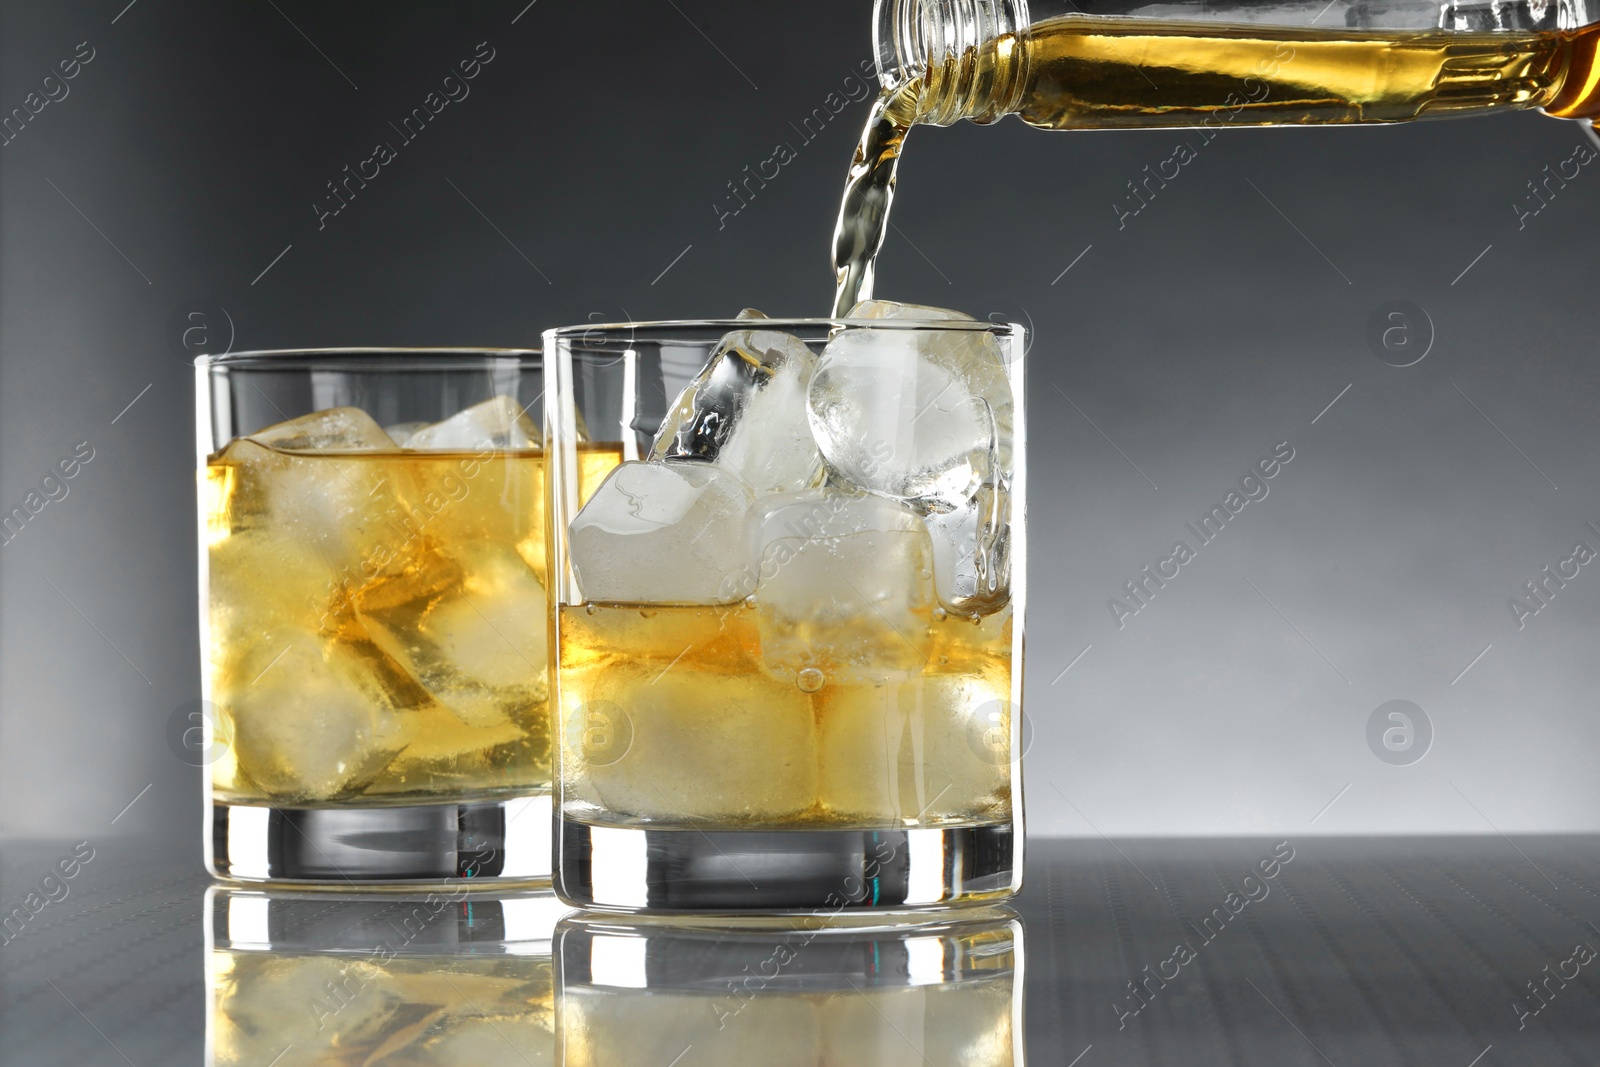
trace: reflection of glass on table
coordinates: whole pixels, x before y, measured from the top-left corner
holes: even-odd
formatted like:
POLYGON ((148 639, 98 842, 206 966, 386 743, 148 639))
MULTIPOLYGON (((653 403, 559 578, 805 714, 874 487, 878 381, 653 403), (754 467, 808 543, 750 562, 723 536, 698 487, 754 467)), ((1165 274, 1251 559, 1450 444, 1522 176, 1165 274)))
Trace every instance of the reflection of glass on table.
POLYGON ((473 877, 548 877, 550 769, 545 581, 544 460, 539 426, 542 365, 538 352, 410 350, 248 353, 199 360, 204 688, 212 737, 195 761, 208 764, 211 869, 222 877, 271 881, 428 880, 473 877))
POLYGON ((913 907, 1007 895, 1020 882, 1019 726, 1024 510, 1022 331, 941 311, 877 302, 849 321, 757 319, 579 328, 548 333, 554 602, 559 663, 559 891, 581 906, 649 910, 758 909, 913 907))
POLYGON ((498 894, 452 889, 402 895, 299 893, 212 888, 207 895, 208 1062, 220 1067, 364 1067, 482 1067, 490 1063, 551 1063, 554 1045, 551 939, 555 923, 568 909, 548 893, 498 894))
POLYGON ((558 1046, 561 1067, 665 1063, 692 1046, 684 1061, 711 1067, 789 1067, 932 1063, 954 1067, 1012 1067, 1023 1063, 1023 925, 1012 911, 997 908, 976 911, 960 922, 899 928, 844 926, 820 919, 762 920, 739 926, 689 925, 641 919, 620 921, 575 915, 562 922, 556 933, 558 1046))

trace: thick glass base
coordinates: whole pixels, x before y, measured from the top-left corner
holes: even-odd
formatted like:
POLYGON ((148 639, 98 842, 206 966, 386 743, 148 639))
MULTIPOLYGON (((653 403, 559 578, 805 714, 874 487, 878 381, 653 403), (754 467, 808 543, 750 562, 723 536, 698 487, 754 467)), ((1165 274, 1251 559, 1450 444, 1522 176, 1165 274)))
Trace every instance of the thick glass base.
POLYGON ((549 880, 551 872, 552 799, 548 794, 497 801, 372 808, 276 808, 213 804, 209 815, 207 866, 216 877, 240 881, 340 886, 402 883, 524 882, 549 880))
POLYGON ((747 830, 621 827, 586 824, 564 816, 559 820, 560 854, 554 888, 563 899, 577 907, 636 912, 849 912, 911 909, 993 901, 1015 894, 1021 883, 1021 851, 1010 823, 930 828, 747 830))

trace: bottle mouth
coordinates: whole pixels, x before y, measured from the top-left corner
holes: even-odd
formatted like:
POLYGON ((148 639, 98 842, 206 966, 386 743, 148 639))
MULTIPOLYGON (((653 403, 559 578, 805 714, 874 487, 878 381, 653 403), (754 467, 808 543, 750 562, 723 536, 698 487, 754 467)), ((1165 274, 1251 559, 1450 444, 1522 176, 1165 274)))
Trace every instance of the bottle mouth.
POLYGON ((895 88, 926 71, 926 53, 914 31, 921 0, 874 0, 874 24, 877 73, 881 87, 887 90, 895 88))
POLYGON ((892 89, 922 74, 946 56, 959 56, 965 49, 979 46, 978 29, 984 20, 982 8, 994 6, 982 0, 875 0, 874 17, 877 41, 877 64, 880 81, 884 88, 892 89))
POLYGON ((1011 40, 1029 25, 1028 0, 874 0, 876 61, 880 83, 885 90, 894 90, 923 78, 933 91, 922 99, 919 121, 946 125, 961 118, 992 119, 1008 111, 1011 101, 991 97, 997 88, 1007 97, 1014 85, 985 84, 982 92, 971 76, 978 68, 992 68, 993 63, 979 63, 1001 40, 1011 40), (929 73, 950 72, 953 76, 931 78, 929 73))

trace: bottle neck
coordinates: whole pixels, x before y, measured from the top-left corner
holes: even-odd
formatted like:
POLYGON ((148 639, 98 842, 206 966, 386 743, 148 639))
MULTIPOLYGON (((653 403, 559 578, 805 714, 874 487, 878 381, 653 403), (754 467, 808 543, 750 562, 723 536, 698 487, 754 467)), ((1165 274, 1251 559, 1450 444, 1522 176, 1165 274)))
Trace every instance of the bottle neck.
POLYGON ((885 88, 902 91, 901 116, 907 121, 947 126, 963 118, 988 123, 1018 108, 1027 61, 1021 34, 1029 25, 1028 0, 875 0, 874 14, 878 73, 885 88))

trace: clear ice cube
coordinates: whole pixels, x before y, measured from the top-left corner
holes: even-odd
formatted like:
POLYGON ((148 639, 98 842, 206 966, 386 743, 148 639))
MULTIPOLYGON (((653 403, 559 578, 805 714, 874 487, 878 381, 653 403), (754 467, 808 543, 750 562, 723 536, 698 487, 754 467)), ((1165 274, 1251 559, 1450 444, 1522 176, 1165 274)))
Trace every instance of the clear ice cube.
POLYGON ((411 537, 407 522, 414 486, 403 484, 405 472, 391 464, 355 459, 336 452, 285 454, 248 437, 229 443, 212 475, 226 483, 213 490, 232 496, 229 530, 211 544, 214 572, 254 574, 253 582, 275 569, 278 573, 277 589, 304 602, 308 618, 314 619, 322 609, 312 607, 313 600, 345 602, 344 591, 365 585, 373 575, 393 569, 392 561, 411 537))
POLYGON ((1017 1041, 1012 1032, 1015 998, 1021 995, 1005 972, 988 972, 994 976, 981 981, 944 982, 906 987, 891 986, 869 987, 828 998, 822 1005, 822 1044, 816 1063, 884 1063, 994 1065, 1019 1063, 1017 1041))
POLYGON ((512 397, 501 395, 465 409, 450 418, 415 431, 407 439, 404 447, 410 450, 524 450, 542 447, 539 430, 523 406, 512 397))
POLYGON ((801 489, 816 484, 823 462, 813 441, 807 415, 807 390, 818 359, 799 338, 769 329, 732 332, 723 339, 704 368, 671 405, 652 448, 650 459, 681 459, 714 462, 741 475, 760 494, 801 489))
POLYGON ((750 523, 757 553, 756 614, 763 666, 768 672, 813 692, 832 682, 874 680, 918 671, 927 664, 932 644, 930 624, 933 605, 933 552, 928 532, 917 514, 895 501, 828 488, 776 495, 757 502, 750 523))
POLYGON ((825 809, 844 819, 861 820, 891 816, 897 822, 925 825, 986 818, 1002 810, 1009 799, 1010 773, 1005 761, 974 745, 973 739, 988 724, 978 719, 1009 708, 1009 672, 1000 665, 990 664, 964 673, 928 673, 880 685, 843 686, 818 693, 819 788, 825 809))
POLYGON ((973 321, 971 316, 959 311, 929 306, 874 299, 860 301, 845 318, 852 319, 879 320, 904 319, 943 321, 973 321))
POLYGON ((680 1055, 683 1067, 815 1067, 820 1064, 894 1064, 927 1062, 904 1057, 904 1044, 880 1056, 876 1048, 852 1048, 844 1058, 830 1059, 823 1054, 823 1030, 815 1003, 807 996, 784 991, 784 982, 771 989, 765 972, 752 969, 731 983, 733 991, 709 985, 704 991, 688 993, 665 990, 567 990, 561 1004, 567 1065, 615 1065, 672 1067, 670 1057, 680 1055))
POLYGON ((970 500, 951 512, 933 512, 923 517, 933 544, 935 585, 941 604, 952 613, 990 615, 1010 602, 1010 493, 1003 487, 986 482, 970 500))
POLYGON ((364 412, 355 408, 334 408, 285 422, 228 443, 211 469, 209 490, 229 497, 228 530, 212 532, 213 573, 249 572, 256 575, 277 570, 276 589, 304 603, 313 627, 332 597, 336 605, 348 599, 342 591, 360 586, 372 575, 385 571, 385 562, 410 535, 406 525, 414 490, 403 470, 369 456, 349 453, 396 452, 393 440, 364 412), (323 606, 310 607, 319 598, 323 606))
POLYGON ((324 410, 274 425, 250 435, 246 438, 271 448, 286 451, 342 452, 349 451, 387 451, 395 449, 395 443, 371 417, 358 408, 344 407, 324 410))
MULTIPOLYGON (((510 1002, 489 999, 492 989, 468 997, 461 992, 456 995, 462 999, 451 1004, 452 1016, 446 1025, 431 1027, 414 1041, 418 1056, 412 1063, 425 1063, 429 1067, 483 1067, 487 1064, 505 1063, 508 1048, 519 1057, 514 1062, 536 1067, 553 1063, 555 1054, 553 1024, 544 1011, 537 1008, 526 990, 519 995, 515 990, 500 994, 510 1002)), ((454 986, 460 980, 447 980, 454 986)))
POLYGON ((371 982, 374 969, 364 956, 303 956, 234 953, 220 979, 216 1012, 213 1016, 215 1067, 245 1067, 281 1060, 275 1067, 344 1062, 348 1047, 394 1026, 398 1017, 408 1023, 405 1001, 392 990, 370 991, 357 984, 371 982), (329 989, 344 991, 363 990, 364 995, 334 996, 329 989), (318 1005, 338 1013, 319 1020, 318 1005), (293 1044, 294 1053, 285 1057, 285 1046, 293 1044), (294 1033, 293 1043, 285 1034, 294 1033))
MULTIPOLYGON (((967 502, 986 481, 1004 484, 1010 471, 1014 402, 999 343, 987 332, 955 329, 845 328, 830 341, 819 362, 808 393, 811 430, 831 472, 846 483, 883 496, 909 501, 921 512, 954 510, 967 502)), ((879 302, 858 306, 874 319, 952 321, 958 313, 879 302)))
POLYGON ((570 524, 568 544, 571 562, 585 597, 592 601, 618 603, 731 604, 749 595, 754 583, 744 522, 754 494, 740 476, 719 466, 701 463, 632 461, 616 467, 570 524))
POLYGON ((548 698, 546 608, 543 585, 514 548, 481 541, 450 547, 451 560, 433 565, 434 581, 399 594, 392 605, 377 605, 375 594, 399 581, 385 582, 356 601, 375 643, 402 665, 432 697, 468 726, 491 727, 522 722, 543 708, 548 698))
POLYGON ((586 694, 588 707, 620 719, 629 742, 620 757, 607 750, 608 761, 586 761, 570 730, 565 732, 563 762, 568 800, 591 800, 614 817, 683 823, 685 819, 734 823, 791 819, 816 802, 817 756, 812 701, 801 689, 754 671, 729 671, 711 675, 664 658, 625 656, 577 669, 574 688, 586 694))
POLYGON ((424 421, 409 421, 383 427, 385 432, 400 448, 405 448, 410 437, 417 432, 427 428, 434 424, 424 421))
POLYGON ((240 679, 230 687, 234 697, 221 709, 232 727, 231 754, 245 777, 270 794, 299 801, 324 801, 354 794, 386 767, 411 739, 407 713, 343 641, 322 640, 299 629, 270 629, 239 665, 240 679))

